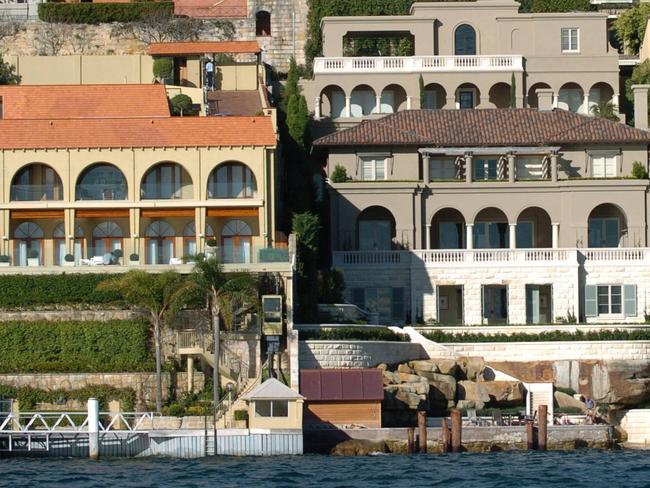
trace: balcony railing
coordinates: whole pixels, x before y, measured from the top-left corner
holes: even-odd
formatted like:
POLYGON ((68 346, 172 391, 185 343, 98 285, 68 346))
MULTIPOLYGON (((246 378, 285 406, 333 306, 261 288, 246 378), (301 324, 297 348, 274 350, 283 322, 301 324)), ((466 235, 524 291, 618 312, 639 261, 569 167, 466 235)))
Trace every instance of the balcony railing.
POLYGON ((108 184, 82 184, 76 186, 76 200, 123 200, 127 198, 127 188, 126 184, 106 185, 108 184))
POLYGON ((516 55, 488 55, 484 56, 422 56, 400 57, 323 57, 314 59, 314 74, 335 73, 399 73, 422 72, 464 72, 468 71, 485 72, 503 71, 504 72, 523 71, 523 57, 516 55))
POLYGON ((586 261, 645 261, 650 260, 650 248, 590 248, 581 250, 581 252, 584 256, 586 261))
POLYGON ((63 199, 63 192, 62 187, 50 184, 41 185, 37 184, 15 184, 11 186, 11 201, 57 201, 63 199))

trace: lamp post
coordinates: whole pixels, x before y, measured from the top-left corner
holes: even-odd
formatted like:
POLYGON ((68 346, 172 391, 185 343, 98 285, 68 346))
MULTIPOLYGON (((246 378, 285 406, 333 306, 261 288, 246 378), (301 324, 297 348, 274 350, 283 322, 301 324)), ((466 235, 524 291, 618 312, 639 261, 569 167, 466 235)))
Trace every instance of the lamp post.
MULTIPOLYGON (((226 386, 226 387, 228 394, 228 410, 230 411, 232 407, 232 392, 234 388, 234 384, 230 381, 226 386)), ((232 422, 228 419, 224 419, 229 422, 229 428, 232 428, 232 422)), ((224 424, 225 426, 225 421, 224 424)))

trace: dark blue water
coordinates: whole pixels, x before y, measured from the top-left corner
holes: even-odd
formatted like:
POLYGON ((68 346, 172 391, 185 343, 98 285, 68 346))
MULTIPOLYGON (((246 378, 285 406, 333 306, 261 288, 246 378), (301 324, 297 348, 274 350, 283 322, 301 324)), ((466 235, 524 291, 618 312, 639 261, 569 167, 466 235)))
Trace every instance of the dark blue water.
POLYGON ((595 451, 584 450, 573 452, 528 453, 524 452, 448 455, 341 457, 309 455, 298 457, 252 458, 209 458, 197 460, 175 460, 160 458, 92 461, 77 459, 7 459, 0 461, 0 486, 25 487, 138 487, 161 486, 188 487, 317 487, 322 488, 345 487, 462 487, 473 488, 496 487, 513 488, 536 487, 587 487, 591 488, 650 487, 650 451, 595 451))

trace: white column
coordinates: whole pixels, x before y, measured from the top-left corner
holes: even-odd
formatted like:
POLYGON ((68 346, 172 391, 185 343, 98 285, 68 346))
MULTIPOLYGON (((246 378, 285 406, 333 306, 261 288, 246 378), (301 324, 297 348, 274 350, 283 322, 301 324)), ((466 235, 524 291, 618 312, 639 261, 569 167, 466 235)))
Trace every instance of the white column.
POLYGON ((350 118, 351 116, 351 97, 347 96, 345 98, 345 104, 344 115, 346 118, 350 118))
POLYGON ((509 223, 509 248, 512 249, 516 249, 516 228, 517 224, 515 223, 509 223))
POLYGON ((375 112, 376 114, 380 114, 382 112, 381 107, 381 97, 380 95, 376 95, 376 101, 375 112))
POLYGON ((552 223, 552 248, 557 249, 559 246, 559 223, 552 223))
POLYGON ((321 117, 321 100, 320 96, 315 98, 314 107, 315 120, 316 119, 320 119, 321 117))
POLYGON ((407 96, 406 99, 406 106, 407 110, 411 110, 412 108, 412 98, 411 96, 407 96))
POLYGON ((553 108, 558 108, 559 100, 559 95, 558 93, 554 93, 553 96, 553 108))
POLYGON ((587 91, 584 95, 583 99, 583 103, 584 109, 583 107, 584 114, 588 115, 590 114, 589 101, 589 94, 587 91))
POLYGON ((554 152, 555 153, 552 153, 550 157, 551 161, 551 181, 556 182, 558 179, 558 154, 554 152))
POLYGON ((422 158, 423 164, 423 181, 424 185, 428 185, 430 181, 430 158, 428 154, 424 154, 422 158))
POLYGON ((426 224, 426 249, 431 249, 431 224, 426 224))
POLYGON ((188 354, 187 361, 187 389, 188 393, 193 393, 194 369, 194 360, 193 356, 189 355, 188 354))
POLYGON ((466 224, 466 249, 470 250, 473 249, 473 224, 466 224))
POLYGON ((619 94, 614 94, 612 97, 612 103, 615 107, 615 113, 618 114, 620 113, 619 98, 619 94))
POLYGON ((473 164, 473 160, 472 162, 473 156, 470 154, 466 154, 464 160, 465 158, 465 173, 466 183, 470 183, 472 182, 473 164))
POLYGON ((88 423, 87 421, 89 440, 89 458, 96 461, 99 457, 99 404, 97 399, 93 398, 89 398, 87 403, 88 423))
POLYGON ((515 181, 515 155, 511 153, 509 154, 508 155, 508 179, 510 183, 514 183, 515 181))

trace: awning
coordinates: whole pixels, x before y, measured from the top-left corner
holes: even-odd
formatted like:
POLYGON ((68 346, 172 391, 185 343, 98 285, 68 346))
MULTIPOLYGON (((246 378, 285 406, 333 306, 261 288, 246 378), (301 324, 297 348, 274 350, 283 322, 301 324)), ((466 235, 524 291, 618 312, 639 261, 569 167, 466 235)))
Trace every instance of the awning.
POLYGON ((207 217, 228 217, 232 218, 237 217, 258 217, 259 213, 259 209, 255 207, 256 208, 245 207, 233 208, 207 208, 207 217))

